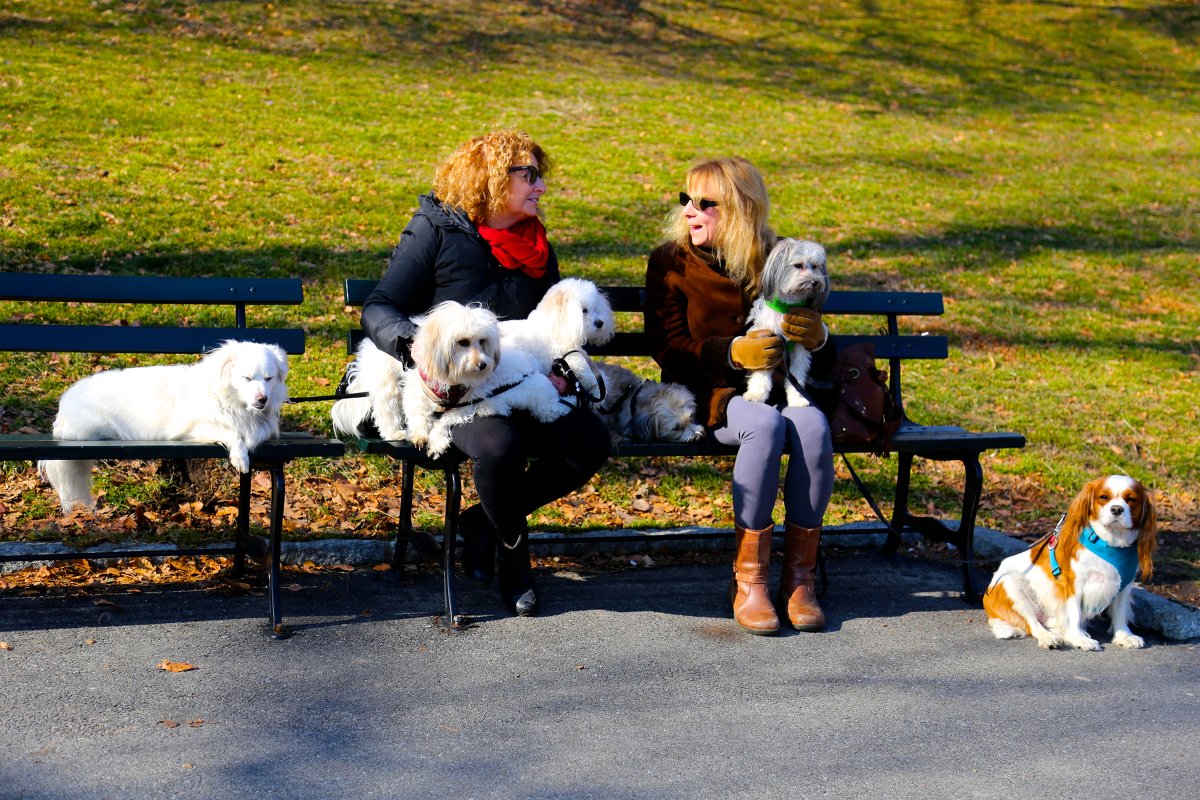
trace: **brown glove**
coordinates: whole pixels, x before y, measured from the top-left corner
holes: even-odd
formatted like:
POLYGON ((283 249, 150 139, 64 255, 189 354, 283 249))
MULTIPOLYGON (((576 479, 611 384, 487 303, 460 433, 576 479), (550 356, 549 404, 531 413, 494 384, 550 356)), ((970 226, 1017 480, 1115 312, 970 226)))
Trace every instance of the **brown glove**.
POLYGON ((784 356, 784 342, 782 338, 766 330, 754 330, 741 337, 734 338, 730 346, 730 360, 734 367, 746 370, 760 370, 773 368, 784 356))
POLYGON ((817 349, 825 343, 828 334, 822 322, 821 314, 815 310, 807 309, 796 309, 785 314, 781 327, 783 335, 786 339, 797 344, 810 351, 817 349))

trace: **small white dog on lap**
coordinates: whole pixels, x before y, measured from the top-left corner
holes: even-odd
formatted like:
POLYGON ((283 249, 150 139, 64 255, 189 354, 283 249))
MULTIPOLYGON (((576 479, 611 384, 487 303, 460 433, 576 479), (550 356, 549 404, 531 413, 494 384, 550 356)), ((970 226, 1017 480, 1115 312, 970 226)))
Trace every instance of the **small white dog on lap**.
MULTIPOLYGON (((229 462, 242 474, 250 470, 250 453, 263 442, 279 435, 281 407, 287 398, 288 355, 275 345, 227 340, 196 364, 143 367, 103 371, 79 380, 63 393, 52 431, 57 440, 123 440, 219 442, 229 450, 229 462)), ((91 492, 91 472, 95 460, 56 461, 40 461, 37 468, 58 493, 64 513, 77 505, 92 509, 96 504, 91 492)))
POLYGON ((409 441, 435 458, 444 454, 452 443, 453 427, 480 416, 506 416, 515 410, 525 410, 541 422, 551 422, 571 411, 536 358, 518 349, 501 351, 500 326, 494 313, 480 306, 445 301, 413 320, 418 328, 411 345, 412 368, 406 368, 399 360, 378 350, 368 339, 363 341, 348 372, 350 393, 367 392, 369 397, 338 400, 331 412, 335 429, 342 434, 361 435, 363 424, 371 417, 384 439, 409 441))
MULTIPOLYGON (((760 277, 760 295, 752 305, 747 330, 765 329, 780 335, 785 314, 799 308, 821 310, 830 293, 825 249, 817 243, 789 238, 781 238, 769 254, 760 277)), ((784 387, 788 405, 803 407, 811 404, 802 392, 811 366, 812 354, 800 345, 789 342, 786 360, 788 378, 784 387)), ((758 370, 747 373, 747 389, 743 396, 754 402, 766 402, 773 386, 774 370, 758 370)))
POLYGON ((561 358, 567 362, 580 384, 580 388, 591 397, 598 397, 598 386, 591 363, 583 349, 589 345, 602 345, 611 340, 615 332, 614 314, 607 298, 594 282, 585 279, 565 278, 552 285, 535 308, 526 319, 500 321, 501 345, 504 354, 520 350, 533 357, 544 372, 550 372, 554 361, 561 358))

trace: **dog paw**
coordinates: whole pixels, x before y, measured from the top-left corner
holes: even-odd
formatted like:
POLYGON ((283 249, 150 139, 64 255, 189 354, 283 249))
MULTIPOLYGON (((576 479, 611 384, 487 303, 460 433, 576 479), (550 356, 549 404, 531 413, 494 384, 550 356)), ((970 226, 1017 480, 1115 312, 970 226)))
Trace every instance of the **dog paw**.
POLYGON ((231 451, 229 458, 230 462, 235 469, 241 473, 248 473, 250 470, 250 462, 248 453, 244 451, 231 451))
POLYGON ((1067 644, 1074 648, 1082 650, 1099 651, 1101 647, 1098 641, 1083 633, 1073 633, 1067 635, 1065 640, 1067 644))
POLYGON ((1126 631, 1117 631, 1114 635, 1113 640, 1113 644, 1123 648, 1132 649, 1144 649, 1145 643, 1143 638, 1126 631))
POLYGON ((1043 649, 1053 649, 1061 645, 1062 641, 1059 637, 1048 631, 1047 632, 1034 634, 1039 647, 1043 649))

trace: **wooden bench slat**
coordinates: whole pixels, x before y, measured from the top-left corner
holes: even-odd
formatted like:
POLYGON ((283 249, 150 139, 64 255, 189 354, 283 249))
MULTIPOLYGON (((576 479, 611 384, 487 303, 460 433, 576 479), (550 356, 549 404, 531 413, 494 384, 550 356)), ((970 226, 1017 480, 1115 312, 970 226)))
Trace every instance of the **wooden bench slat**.
POLYGON ((199 304, 297 305, 303 302, 303 288, 300 279, 282 278, 244 278, 76 275, 0 272, 0 300, 59 302, 132 303, 149 304, 199 304))
POLYGON ((239 340, 278 345, 290 354, 303 354, 305 350, 305 336, 303 330, 229 327, 207 328, 183 328, 148 326, 113 326, 45 325, 32 324, 0 324, 0 351, 174 354, 198 354, 217 348, 224 340, 239 340))
MULTIPOLYGON (((0 460, 9 461, 119 459, 135 458, 141 460, 176 458, 224 458, 228 456, 227 448, 217 443, 144 440, 55 440, 48 434, 2 434, 0 438, 0 460)), ((285 461, 300 457, 335 457, 344 454, 344 446, 339 440, 320 438, 305 432, 285 432, 277 439, 267 440, 252 452, 251 461, 285 461)))
MULTIPOLYGON (((881 315, 940 315, 944 313, 944 303, 940 292, 901 292, 834 290, 822 311, 829 314, 881 315)), ((604 286, 604 291, 615 311, 620 312, 640 312, 644 307, 644 288, 635 286, 604 286)), ((378 281, 366 279, 347 279, 344 283, 344 300, 347 305, 361 306, 378 281)))

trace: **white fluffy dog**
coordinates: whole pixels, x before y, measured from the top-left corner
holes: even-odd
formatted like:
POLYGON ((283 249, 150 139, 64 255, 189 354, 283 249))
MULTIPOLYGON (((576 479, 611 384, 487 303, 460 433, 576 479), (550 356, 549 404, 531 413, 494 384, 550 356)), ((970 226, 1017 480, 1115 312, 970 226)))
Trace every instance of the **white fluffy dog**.
POLYGON ((610 363, 598 363, 597 368, 606 385, 605 400, 592 407, 608 428, 614 445, 623 440, 642 441, 692 442, 704 437, 705 429, 695 422, 696 402, 691 392, 681 384, 659 382, 639 377, 629 369, 610 363))
MULTIPOLYGON (((280 410, 287 397, 288 355, 279 346, 229 340, 205 356, 199 363, 109 370, 85 377, 68 388, 61 398, 52 431, 59 440, 149 440, 217 442, 228 448, 231 465, 244 474, 250 470, 250 452, 265 440, 279 435, 280 410)), ((91 471, 95 460, 39 461, 38 468, 58 493, 64 513, 78 505, 93 509, 95 502, 91 492, 91 471)))
POLYGON ((611 340, 615 332, 614 315, 609 301, 592 281, 576 278, 565 278, 552 285, 534 310, 524 320, 505 320, 500 323, 502 349, 506 354, 519 350, 534 357, 544 373, 549 372, 555 359, 564 358, 572 369, 583 390, 593 397, 598 397, 598 386, 589 361, 581 350, 588 345, 602 345, 611 340))
POLYGON ((405 440, 405 428, 401 394, 404 378, 404 367, 396 358, 378 349, 368 338, 364 338, 357 347, 355 359, 348 367, 346 388, 348 392, 356 394, 366 392, 368 396, 338 400, 331 408, 332 426, 337 433, 352 436, 364 436, 363 423, 373 421, 381 437, 386 440, 405 440))
POLYGON ((550 422, 571 411, 535 358, 518 351, 501 353, 499 324, 494 313, 480 306, 445 302, 413 320, 417 327, 410 352, 415 366, 409 369, 365 339, 350 370, 349 390, 369 392, 369 397, 343 400, 335 404, 332 414, 337 431, 358 435, 361 423, 371 415, 384 439, 404 439, 425 449, 435 459, 451 446, 453 427, 478 416, 506 416, 515 410, 526 410, 541 422, 550 422))
MULTIPOLYGON (((826 253, 822 245, 809 241, 781 238, 769 254, 760 279, 760 293, 751 310, 748 330, 765 329, 779 335, 785 314, 800 307, 821 310, 831 291, 826 264, 826 253)), ((801 407, 811 405, 802 392, 811 366, 811 353, 799 345, 789 342, 786 358, 788 377, 785 388, 788 405, 801 407)), ((759 370, 748 373, 745 397, 751 401, 766 402, 772 389, 773 370, 759 370)))

